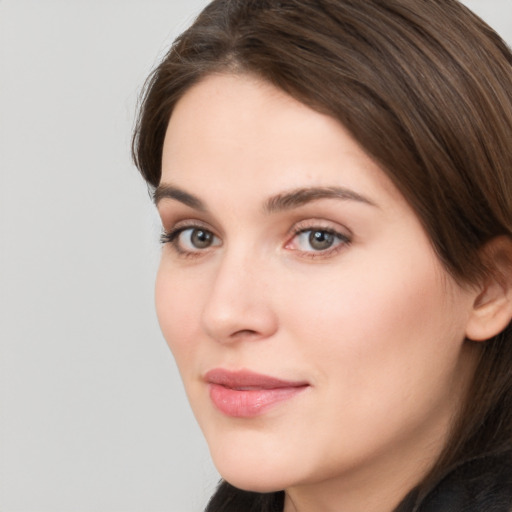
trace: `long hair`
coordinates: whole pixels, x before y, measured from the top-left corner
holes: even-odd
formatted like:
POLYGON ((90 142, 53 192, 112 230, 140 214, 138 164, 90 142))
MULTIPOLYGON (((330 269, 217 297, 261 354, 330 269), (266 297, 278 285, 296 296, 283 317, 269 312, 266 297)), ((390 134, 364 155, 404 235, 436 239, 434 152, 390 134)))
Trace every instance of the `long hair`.
MULTIPOLYGON (((482 247, 495 236, 512 236, 512 55, 508 47, 492 29, 456 0, 213 0, 177 40, 146 83, 133 141, 133 157, 147 184, 155 188, 160 182, 162 149, 166 128, 176 103, 190 87, 211 73, 250 73, 259 76, 305 104, 338 120, 395 184, 418 216, 445 268, 461 283, 475 283, 493 270, 483 257, 482 247)), ((425 489, 439 476, 465 458, 512 447, 512 330, 510 325, 500 334, 484 343, 468 396, 439 461, 419 487, 425 489)), ((277 511, 283 494, 261 495, 239 491, 224 482, 207 510, 224 511, 246 510, 277 511)))

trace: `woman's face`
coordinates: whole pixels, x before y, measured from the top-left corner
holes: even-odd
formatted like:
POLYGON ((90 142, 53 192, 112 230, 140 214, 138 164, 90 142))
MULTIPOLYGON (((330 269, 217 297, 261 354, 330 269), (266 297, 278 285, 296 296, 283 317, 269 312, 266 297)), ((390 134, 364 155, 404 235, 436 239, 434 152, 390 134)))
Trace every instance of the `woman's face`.
POLYGON ((388 178, 336 120, 312 110, 265 82, 247 75, 212 75, 188 91, 175 108, 168 127, 163 152, 163 175, 155 197, 166 234, 156 286, 157 311, 163 333, 176 359, 191 404, 220 473, 235 486, 258 491, 294 489, 332 481, 365 487, 375 479, 399 478, 406 492, 409 478, 415 481, 437 456, 471 370, 472 356, 463 340, 474 294, 458 286, 440 264, 417 217, 388 178))

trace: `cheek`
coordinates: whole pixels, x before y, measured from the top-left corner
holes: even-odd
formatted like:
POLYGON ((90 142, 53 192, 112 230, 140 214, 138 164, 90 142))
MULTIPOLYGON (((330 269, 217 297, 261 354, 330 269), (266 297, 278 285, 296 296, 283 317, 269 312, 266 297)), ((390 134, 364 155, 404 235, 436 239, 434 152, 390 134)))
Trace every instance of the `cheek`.
POLYGON ((404 259, 365 266, 363 257, 357 264, 362 266, 357 271, 348 261, 345 269, 331 273, 331 278, 323 280, 306 280, 300 285, 295 285, 295 293, 289 295, 283 315, 287 315, 284 323, 290 330, 290 338, 301 340, 300 346, 305 360, 314 361, 320 382, 336 383, 342 395, 348 390, 355 392, 363 400, 374 406, 385 398, 397 397, 397 401, 415 393, 421 394, 425 387, 435 393, 442 390, 433 388, 432 382, 446 382, 456 366, 463 338, 466 316, 464 308, 459 311, 456 300, 450 301, 451 291, 442 281, 442 274, 437 262, 425 257, 425 250, 422 257, 412 258, 413 264, 404 259))
POLYGON ((316 391, 314 411, 309 415, 314 421, 303 419, 313 433, 316 425, 323 425, 315 441, 311 441, 311 459, 321 453, 322 465, 335 468, 341 460, 362 460, 384 447, 429 429, 442 433, 453 412, 455 390, 460 389, 464 373, 459 364, 463 338, 465 313, 459 314, 456 301, 447 300, 451 293, 441 281, 437 266, 428 260, 420 270, 401 261, 393 268, 389 265, 386 272, 380 272, 378 266, 367 266, 364 272, 356 272, 352 266, 325 280, 305 280, 295 284, 294 293, 289 295, 281 314, 282 324, 290 341, 311 370, 316 391), (340 442, 340 433, 349 442, 340 442))
POLYGON ((157 315, 162 333, 176 360, 181 372, 183 368, 183 363, 189 360, 194 351, 198 339, 200 298, 196 286, 184 281, 183 273, 170 267, 162 260, 157 274, 155 286, 155 302, 157 315))

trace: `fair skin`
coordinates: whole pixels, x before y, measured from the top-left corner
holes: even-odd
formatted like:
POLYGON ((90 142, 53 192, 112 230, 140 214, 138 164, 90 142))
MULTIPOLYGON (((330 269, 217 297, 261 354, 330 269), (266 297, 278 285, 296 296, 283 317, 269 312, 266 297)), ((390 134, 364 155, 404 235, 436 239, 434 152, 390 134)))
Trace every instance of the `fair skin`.
POLYGON ((167 234, 156 284, 156 307, 162 331, 176 359, 191 404, 220 474, 236 487, 263 492, 286 489, 285 512, 382 512, 391 511, 405 494, 423 477, 440 453, 474 367, 475 345, 463 342, 473 319, 478 289, 457 284, 441 265, 416 215, 384 173, 336 120, 314 111, 265 82, 246 75, 219 74, 208 77, 190 89, 178 103, 171 118, 164 143, 161 184, 156 196, 163 227, 167 234), (231 372, 249 371, 301 385, 300 391, 257 412, 227 413, 212 398, 208 372, 219 369, 231 372))

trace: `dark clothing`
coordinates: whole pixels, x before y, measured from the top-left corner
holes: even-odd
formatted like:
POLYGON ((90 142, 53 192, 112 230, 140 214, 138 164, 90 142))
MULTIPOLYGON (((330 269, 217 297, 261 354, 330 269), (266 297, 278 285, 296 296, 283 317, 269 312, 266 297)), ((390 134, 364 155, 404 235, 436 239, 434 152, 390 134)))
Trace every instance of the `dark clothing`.
POLYGON ((512 512, 512 450, 498 454, 489 455, 470 460, 460 465, 445 475, 423 499, 419 499, 417 491, 412 491, 394 512, 512 512))

